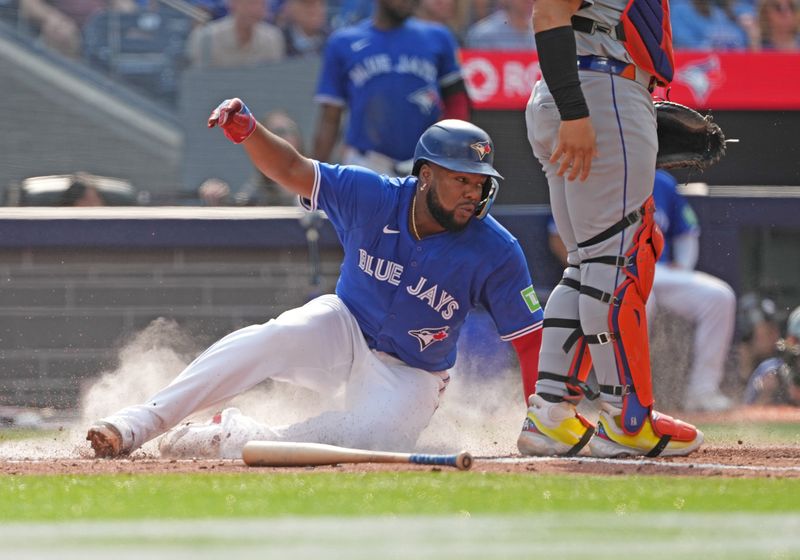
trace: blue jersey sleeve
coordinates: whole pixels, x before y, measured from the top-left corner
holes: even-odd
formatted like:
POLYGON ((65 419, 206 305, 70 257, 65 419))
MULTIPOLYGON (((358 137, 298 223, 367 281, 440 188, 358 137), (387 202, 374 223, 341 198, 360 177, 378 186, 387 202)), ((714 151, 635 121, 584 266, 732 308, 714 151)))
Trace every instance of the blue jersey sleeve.
POLYGON ((315 100, 319 102, 340 106, 344 106, 347 98, 347 83, 345 67, 346 61, 341 52, 345 40, 340 33, 334 33, 327 42, 324 51, 315 100))
POLYGON ((658 170, 655 175, 654 192, 654 199, 657 210, 656 220, 668 241, 677 236, 690 232, 699 233, 699 222, 687 199, 677 191, 677 180, 666 171, 658 170))
POLYGON ((456 39, 450 30, 444 25, 434 26, 436 40, 441 42, 440 54, 440 58, 438 66, 438 80, 440 89, 453 84, 462 79, 462 72, 457 58, 458 46, 456 39))
POLYGON ((481 295, 481 303, 492 316, 502 340, 509 341, 542 327, 543 311, 534 290, 524 254, 518 242, 514 242, 508 258, 488 277, 481 295))
POLYGON ((367 225, 383 214, 386 207, 392 203, 393 195, 387 188, 386 178, 364 167, 334 165, 315 162, 317 174, 311 200, 304 201, 304 206, 311 210, 323 210, 337 230, 346 231, 367 225))

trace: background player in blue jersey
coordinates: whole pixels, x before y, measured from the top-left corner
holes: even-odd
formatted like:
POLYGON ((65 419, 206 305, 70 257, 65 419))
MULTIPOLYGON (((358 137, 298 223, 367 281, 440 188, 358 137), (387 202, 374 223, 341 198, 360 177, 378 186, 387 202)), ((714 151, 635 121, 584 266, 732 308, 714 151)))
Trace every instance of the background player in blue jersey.
POLYGON ((791 405, 800 406, 800 305, 791 312, 787 321, 785 337, 779 340, 772 356, 760 363, 750 377, 745 391, 744 400, 747 405, 791 405))
POLYGON ((694 326, 694 340, 683 408, 694 411, 722 411, 733 407, 733 401, 721 392, 720 387, 725 371, 725 366, 732 340, 736 315, 736 299, 732 288, 723 280, 694 269, 698 260, 700 228, 695 214, 685 197, 677 191, 677 180, 665 170, 657 170, 654 183, 655 219, 664 235, 664 249, 657 264, 651 297, 648 303, 648 319, 652 319, 654 309, 664 309, 690 320, 694 326))
POLYGON ((397 168, 398 163, 407 162, 412 158, 417 140, 424 130, 443 117, 469 120, 469 102, 460 68, 456 56, 457 43, 447 26, 411 18, 419 0, 376 0, 372 17, 334 32, 327 42, 315 100, 320 104, 312 154, 319 161, 329 161, 338 139, 343 112, 348 109, 349 115, 343 142, 342 163, 362 165, 379 172, 392 175, 405 173, 397 168))
POLYGON ((450 379, 460 330, 471 308, 480 304, 490 313, 503 340, 510 341, 519 355, 526 395, 531 390, 538 366, 542 313, 519 242, 487 213, 497 191, 499 174, 493 167, 494 144, 483 130, 462 120, 445 120, 430 127, 419 139, 414 158, 414 177, 390 178, 362 167, 329 165, 305 157, 257 122, 239 99, 225 100, 209 117, 209 126, 220 126, 229 139, 242 144, 259 171, 303 198, 306 208, 325 210, 345 250, 336 293, 321 296, 262 325, 253 325, 229 334, 201 354, 171 384, 140 405, 129 406, 92 426, 87 436, 97 456, 115 456, 129 452, 165 432, 192 413, 226 401, 267 379, 289 382, 321 393, 341 396, 341 408, 286 427, 272 428, 241 416, 236 409, 226 409, 209 424, 179 426, 161 440, 163 455, 207 455, 237 458, 248 439, 307 441, 366 448, 411 449, 429 422, 450 379))

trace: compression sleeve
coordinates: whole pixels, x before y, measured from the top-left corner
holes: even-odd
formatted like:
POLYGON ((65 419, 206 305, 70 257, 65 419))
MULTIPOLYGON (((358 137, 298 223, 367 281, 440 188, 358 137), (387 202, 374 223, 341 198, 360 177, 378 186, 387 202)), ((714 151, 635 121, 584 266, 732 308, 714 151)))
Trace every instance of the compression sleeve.
POLYGON ((538 376, 538 370, 539 356, 542 338, 542 329, 540 328, 523 336, 513 339, 511 342, 518 356, 521 370, 525 403, 527 408, 527 400, 529 396, 535 392, 535 387, 538 376))
POLYGON ((453 118, 468 121, 470 120, 470 100, 464 84, 463 79, 442 89, 443 103, 444 105, 443 118, 448 119, 453 118))
POLYGON ((589 111, 580 86, 577 64, 577 49, 573 29, 569 26, 560 26, 535 33, 535 38, 542 75, 553 97, 563 121, 581 119, 589 116, 589 111))

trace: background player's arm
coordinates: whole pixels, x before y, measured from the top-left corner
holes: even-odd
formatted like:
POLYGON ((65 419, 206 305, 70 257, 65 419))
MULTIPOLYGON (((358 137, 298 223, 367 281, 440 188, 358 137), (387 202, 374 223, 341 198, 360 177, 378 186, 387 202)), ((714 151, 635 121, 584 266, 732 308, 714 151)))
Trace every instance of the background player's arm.
POLYGON ((538 0, 534 5, 533 24, 542 73, 553 95, 562 117, 557 145, 550 159, 551 163, 561 162, 557 172, 562 177, 569 169, 568 180, 580 178, 581 182, 587 178, 591 169, 591 161, 597 154, 596 136, 587 108, 583 112, 580 108, 585 106, 578 79, 577 83, 578 93, 574 90, 577 74, 575 45, 571 25, 571 17, 580 7, 583 0, 538 0), (564 70, 569 70, 570 75, 574 68, 576 74, 568 76, 564 70))
POLYGON ((338 139, 343 110, 343 107, 325 103, 321 103, 313 143, 313 150, 312 154, 315 159, 327 162, 331 161, 331 155, 338 139))
POLYGON ((444 108, 442 119, 457 119, 470 121, 471 105, 464 80, 458 80, 457 82, 442 88, 441 92, 444 108))
POLYGON ((314 161, 299 154, 293 146, 258 123, 241 100, 234 98, 223 102, 210 115, 208 121, 209 128, 219 126, 230 140, 244 147, 253 164, 266 176, 288 190, 306 198, 311 198, 315 179, 314 161))

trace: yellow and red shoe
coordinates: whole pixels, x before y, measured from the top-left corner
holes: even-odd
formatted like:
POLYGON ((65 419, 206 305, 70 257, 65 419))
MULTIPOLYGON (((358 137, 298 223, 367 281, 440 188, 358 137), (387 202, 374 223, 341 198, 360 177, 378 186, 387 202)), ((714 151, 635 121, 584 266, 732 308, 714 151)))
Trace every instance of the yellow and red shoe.
POLYGON ((630 456, 683 456, 691 454, 703 444, 704 434, 693 425, 653 410, 638 433, 633 435, 625 433, 621 426, 621 410, 607 403, 603 403, 599 417, 596 435, 589 444, 592 456, 604 458, 630 456))
POLYGON ((551 456, 555 455, 570 456, 579 454, 585 447, 596 430, 592 424, 576 411, 575 405, 566 401, 555 403, 546 401, 538 395, 532 394, 529 399, 527 415, 517 442, 518 448, 521 454, 531 456, 551 456))

